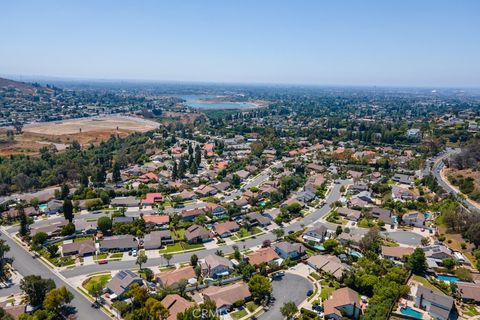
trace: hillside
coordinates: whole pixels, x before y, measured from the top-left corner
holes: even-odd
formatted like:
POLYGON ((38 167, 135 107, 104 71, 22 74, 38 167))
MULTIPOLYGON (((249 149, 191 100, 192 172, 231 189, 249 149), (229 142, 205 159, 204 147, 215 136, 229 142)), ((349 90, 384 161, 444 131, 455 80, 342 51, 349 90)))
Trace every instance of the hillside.
POLYGON ((33 95, 37 93, 40 88, 43 91, 52 92, 53 90, 49 88, 41 86, 37 84, 33 84, 21 82, 13 80, 2 78, 0 78, 0 92, 3 91, 9 91, 13 89, 18 92, 28 95, 33 95))

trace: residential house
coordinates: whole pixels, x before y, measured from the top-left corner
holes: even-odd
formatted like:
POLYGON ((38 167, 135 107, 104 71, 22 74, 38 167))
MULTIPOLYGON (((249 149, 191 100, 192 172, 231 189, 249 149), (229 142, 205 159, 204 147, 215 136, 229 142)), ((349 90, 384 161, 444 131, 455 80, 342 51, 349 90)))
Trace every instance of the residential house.
POLYGON ((306 249, 305 248, 302 244, 298 243, 282 242, 280 242, 275 245, 275 251, 280 257, 284 259, 288 258, 295 259, 301 258, 306 253, 306 249))
POLYGON ((160 248, 164 245, 173 243, 174 241, 169 230, 161 230, 157 231, 153 231, 148 234, 145 235, 143 239, 143 245, 145 250, 155 249, 159 249, 160 248))
POLYGON ((195 193, 202 197, 206 197, 209 196, 214 195, 217 193, 217 189, 214 188, 208 185, 204 185, 199 187, 195 190, 195 193))
POLYGON ((250 176, 250 172, 249 172, 245 170, 240 170, 234 173, 235 174, 240 177, 240 179, 244 180, 248 178, 250 176))
POLYGON ((145 205, 152 205, 154 204, 163 202, 163 195, 160 193, 147 193, 145 199, 142 200, 142 204, 145 205))
POLYGON ((62 246, 62 256, 78 255, 78 256, 82 257, 92 255, 96 253, 96 249, 95 242, 92 240, 84 240, 86 241, 75 242, 64 244, 62 246))
POLYGON ((248 255, 247 258, 248 261, 251 265, 258 266, 263 263, 269 264, 279 259, 279 257, 275 250, 270 247, 265 247, 267 248, 262 248, 248 255))
POLYGON ((392 180, 398 183, 408 185, 413 185, 414 182, 413 177, 405 174, 396 173, 392 178, 392 180))
POLYGON ((169 315, 166 320, 176 320, 178 314, 183 312, 191 307, 195 305, 194 303, 189 301, 177 294, 168 294, 162 301, 161 299, 161 304, 169 311, 169 315))
POLYGON ((205 209, 213 215, 211 216, 217 217, 226 214, 226 211, 224 207, 218 204, 209 202, 208 204, 207 202, 205 209))
POLYGON ((202 270, 202 274, 209 277, 215 278, 229 275, 233 270, 233 266, 232 262, 228 259, 215 254, 211 254, 206 256, 200 264, 202 270))
POLYGON ((143 218, 146 224, 146 225, 150 226, 163 227, 167 227, 169 223, 169 219, 170 220, 168 215, 144 215, 143 218))
POLYGON ((194 224, 187 229, 186 228, 185 235, 185 239, 190 243, 202 243, 211 240, 212 236, 211 232, 202 226, 194 224))
POLYGON ((403 261, 405 256, 408 256, 412 254, 414 250, 414 248, 410 247, 395 247, 381 246, 381 254, 385 259, 389 259, 393 261, 403 261))
POLYGON ((370 191, 363 191, 353 196, 352 195, 352 199, 359 199, 367 203, 372 203, 374 202, 370 191))
POLYGON ((138 207, 140 203, 140 200, 135 197, 131 196, 127 196, 129 197, 116 197, 111 200, 110 205, 113 207, 138 207))
POLYGON ((390 210, 378 207, 373 207, 372 209, 371 207, 370 214, 375 218, 381 220, 386 224, 387 224, 391 225, 395 223, 395 219, 392 217, 392 213, 390 210))
POLYGON ((408 200, 412 200, 416 198, 415 194, 411 191, 405 188, 400 187, 395 185, 393 185, 392 188, 392 198, 395 200, 405 201, 408 200))
POLYGON ((326 170, 324 166, 317 164, 313 163, 309 163, 306 168, 309 170, 319 173, 321 173, 325 171, 326 170))
POLYGON ((338 280, 340 280, 343 278, 343 274, 348 268, 348 266, 343 264, 338 257, 330 255, 315 255, 307 259, 307 264, 309 265, 317 271, 332 275, 334 277, 338 280))
POLYGON ((85 219, 75 219, 74 222, 76 232, 84 234, 95 234, 97 231, 97 221, 89 221, 85 219))
POLYGON ((449 258, 453 258, 453 255, 451 250, 447 247, 441 244, 436 244, 422 248, 425 253, 426 257, 434 260, 439 263, 442 263, 443 259, 449 258))
POLYGON ((62 221, 42 226, 38 227, 31 228, 30 230, 30 234, 32 237, 37 234, 42 232, 47 234, 48 237, 56 236, 60 234, 64 226, 67 225, 68 221, 66 220, 62 220, 62 221))
POLYGON ((183 220, 192 221, 197 217, 203 215, 205 215, 205 212, 203 208, 196 208, 194 209, 184 210, 180 212, 180 216, 183 220))
POLYGON ((63 201, 54 199, 52 200, 51 200, 47 203, 47 207, 44 210, 45 214, 50 215, 59 213, 63 211, 63 201))
POLYGON ((303 239, 307 241, 312 241, 318 243, 319 243, 323 242, 326 238, 328 234, 328 230, 325 225, 319 224, 306 230, 303 235, 303 239))
POLYGON ((316 194, 314 192, 307 190, 303 190, 305 191, 301 191, 295 194, 295 198, 300 202, 303 203, 307 203, 314 200, 316 198, 316 194))
POLYGON ((249 288, 247 284, 243 282, 239 282, 222 286, 211 286, 205 289, 201 292, 205 299, 210 300, 214 302, 217 308, 217 312, 222 313, 229 311, 236 302, 248 300, 251 296, 249 288))
POLYGON ((411 213, 407 213, 402 216, 402 220, 404 224, 421 228, 425 226, 425 216, 423 213, 417 212, 413 212, 411 213))
POLYGON ((222 192, 223 192, 230 188, 231 184, 230 183, 225 181, 226 182, 220 182, 216 184, 215 184, 211 186, 217 190, 217 191, 222 192))
POLYGON ((214 225, 213 229, 217 235, 223 238, 228 237, 234 233, 234 232, 238 231, 240 227, 239 226, 235 221, 227 221, 225 222, 219 223, 214 225))
POLYGON ((464 303, 472 303, 479 304, 480 302, 480 283, 475 283, 459 281, 455 283, 457 288, 456 292, 458 293, 464 303))
POLYGON ((338 320, 346 318, 351 319, 359 319, 362 311, 358 293, 352 289, 345 287, 336 290, 332 292, 328 299, 324 303, 324 315, 325 319, 331 319, 338 320))
POLYGON ((265 227, 271 224, 271 220, 267 217, 262 215, 261 214, 256 212, 248 213, 246 217, 251 227, 252 226, 260 226, 265 227))
POLYGON ((115 275, 107 284, 104 290, 110 294, 110 299, 113 300, 117 299, 118 300, 122 300, 125 296, 129 289, 134 283, 138 283, 139 285, 143 285, 143 281, 141 277, 140 277, 135 273, 129 270, 122 270, 115 275))
POLYGON ((138 242, 136 238, 130 235, 118 235, 116 236, 106 237, 99 241, 99 249, 101 252, 110 251, 126 251, 131 250, 138 249, 138 242))
POLYGON ((423 309, 427 311, 432 318, 440 320, 446 320, 451 319, 452 311, 454 307, 454 298, 443 294, 421 285, 418 285, 414 294, 416 306, 423 309))
POLYGON ((161 272, 155 275, 155 278, 161 287, 165 288, 168 287, 175 287, 180 281, 184 280, 189 281, 193 281, 196 277, 195 271, 192 266, 181 267, 181 268, 169 271, 161 272))
POLYGON ((363 237, 363 235, 359 234, 346 233, 344 232, 337 236, 336 240, 340 242, 343 245, 358 245, 363 237))
POLYGON ((263 214, 261 214, 265 217, 266 217, 272 221, 276 221, 275 220, 280 214, 281 216, 281 210, 278 208, 271 208, 266 210, 265 210, 263 214))
POLYGON ((361 211, 351 209, 342 207, 341 207, 336 210, 339 215, 342 216, 351 221, 357 221, 360 219, 361 215, 361 211))

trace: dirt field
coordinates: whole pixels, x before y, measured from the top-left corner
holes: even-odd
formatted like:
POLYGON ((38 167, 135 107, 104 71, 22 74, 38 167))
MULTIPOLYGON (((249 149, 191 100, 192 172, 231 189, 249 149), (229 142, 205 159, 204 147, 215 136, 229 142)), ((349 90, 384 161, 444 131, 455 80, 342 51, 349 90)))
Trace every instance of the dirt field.
MULTIPOLYGON (((23 128, 23 133, 15 136, 14 142, 5 142, 0 144, 0 156, 5 156, 23 154, 33 155, 38 154, 41 148, 53 144, 58 151, 63 150, 74 141, 78 141, 82 145, 95 144, 108 139, 113 135, 124 137, 133 132, 145 132, 157 128, 159 123, 139 118, 129 117, 112 116, 108 117, 71 120, 60 122, 43 123, 28 125, 23 128)), ((0 135, 5 134, 0 131, 0 135)))
POLYGON ((106 131, 115 132, 111 130, 126 131, 135 131, 144 132, 158 128, 159 124, 156 122, 144 119, 132 117, 114 116, 107 117, 103 117, 69 120, 59 122, 34 124, 28 125, 23 128, 23 132, 46 135, 57 135, 74 134, 88 132, 106 131))

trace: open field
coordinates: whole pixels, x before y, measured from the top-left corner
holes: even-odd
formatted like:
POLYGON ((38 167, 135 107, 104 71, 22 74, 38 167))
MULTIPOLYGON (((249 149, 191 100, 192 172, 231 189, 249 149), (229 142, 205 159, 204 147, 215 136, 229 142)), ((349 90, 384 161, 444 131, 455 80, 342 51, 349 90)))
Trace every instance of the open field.
MULTIPOLYGON (((82 145, 95 144, 108 139, 112 135, 123 137, 133 132, 144 132, 158 128, 159 123, 141 118, 121 116, 104 116, 106 117, 76 119, 57 122, 40 123, 30 124, 25 126, 22 133, 15 135, 14 141, 8 141, 4 138, 2 143, 0 143, 0 156, 5 156, 21 154, 33 155, 38 154, 40 149, 45 146, 54 145, 57 150, 63 150, 74 141, 78 141, 82 145)), ((5 135, 7 130, 3 129, 0 133, 0 138, 5 135)))
POLYGON ((68 135, 80 133, 109 131, 113 133, 116 131, 131 131, 144 132, 158 128, 159 124, 156 122, 140 118, 120 116, 108 116, 104 117, 76 119, 57 122, 39 123, 26 125, 23 129, 24 132, 45 135, 68 135))

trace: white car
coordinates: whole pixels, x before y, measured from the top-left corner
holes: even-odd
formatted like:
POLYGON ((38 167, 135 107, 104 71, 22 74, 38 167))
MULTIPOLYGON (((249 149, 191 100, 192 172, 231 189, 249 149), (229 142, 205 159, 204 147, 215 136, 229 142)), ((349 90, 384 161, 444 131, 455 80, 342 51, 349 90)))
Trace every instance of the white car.
POLYGON ((135 256, 133 257, 137 256, 137 250, 134 249, 132 252, 132 256, 135 256))

